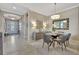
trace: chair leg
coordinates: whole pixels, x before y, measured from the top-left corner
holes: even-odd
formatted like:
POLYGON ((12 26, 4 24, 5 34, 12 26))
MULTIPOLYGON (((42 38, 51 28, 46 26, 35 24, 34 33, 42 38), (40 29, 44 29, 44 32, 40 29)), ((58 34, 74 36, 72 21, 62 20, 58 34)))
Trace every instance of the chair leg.
POLYGON ((49 50, 49 45, 48 47, 48 52, 49 50))
POLYGON ((53 42, 54 41, 50 42, 49 48, 53 42))
POLYGON ((63 44, 59 44, 61 45, 62 52, 63 50, 63 44))
POLYGON ((69 41, 66 41, 66 44, 67 46, 70 45, 69 41))
POLYGON ((64 46, 66 49, 66 44, 64 42, 64 46))
POLYGON ((68 45, 70 45, 69 40, 68 41, 68 45))
POLYGON ((53 47, 55 47, 55 41, 53 41, 53 47))
POLYGON ((49 50, 50 45, 48 43, 48 52, 49 50))
POLYGON ((43 49, 44 47, 44 41, 42 47, 43 49))

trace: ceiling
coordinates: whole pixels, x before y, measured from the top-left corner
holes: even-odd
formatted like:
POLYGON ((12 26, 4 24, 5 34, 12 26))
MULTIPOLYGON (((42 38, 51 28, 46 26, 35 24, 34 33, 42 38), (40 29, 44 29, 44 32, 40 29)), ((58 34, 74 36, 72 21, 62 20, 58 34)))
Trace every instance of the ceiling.
MULTIPOLYGON (((22 15, 28 12, 29 8, 31 10, 39 13, 47 16, 54 14, 55 8, 55 7, 54 3, 0 3, 0 9, 4 11, 16 14, 21 15, 22 15), (16 9, 12 8, 15 7, 16 7, 16 9)), ((75 7, 78 7, 79 3, 57 3, 56 6, 56 12, 61 12, 75 7)))

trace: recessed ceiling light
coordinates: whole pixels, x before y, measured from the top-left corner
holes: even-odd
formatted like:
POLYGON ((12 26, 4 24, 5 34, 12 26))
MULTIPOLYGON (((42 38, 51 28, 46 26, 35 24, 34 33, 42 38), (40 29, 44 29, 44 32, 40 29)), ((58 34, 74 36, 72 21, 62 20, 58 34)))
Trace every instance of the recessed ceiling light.
POLYGON ((11 8, 16 9, 15 5, 14 7, 11 8))

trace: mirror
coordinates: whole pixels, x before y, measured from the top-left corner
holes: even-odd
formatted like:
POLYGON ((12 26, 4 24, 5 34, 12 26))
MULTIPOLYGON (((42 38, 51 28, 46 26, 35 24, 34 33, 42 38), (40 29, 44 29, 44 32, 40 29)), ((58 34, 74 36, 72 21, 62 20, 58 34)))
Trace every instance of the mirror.
POLYGON ((68 30, 69 28, 69 18, 65 18, 67 19, 63 19, 55 20, 53 22, 53 29, 61 29, 68 30))

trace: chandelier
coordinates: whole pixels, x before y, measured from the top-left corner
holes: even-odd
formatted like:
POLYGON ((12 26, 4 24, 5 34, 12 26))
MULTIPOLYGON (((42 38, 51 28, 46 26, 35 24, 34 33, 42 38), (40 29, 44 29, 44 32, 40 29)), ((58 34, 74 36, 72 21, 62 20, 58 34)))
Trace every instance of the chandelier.
POLYGON ((54 3, 55 7, 55 14, 51 16, 51 19, 59 19, 60 17, 60 15, 56 14, 56 3, 54 3))

